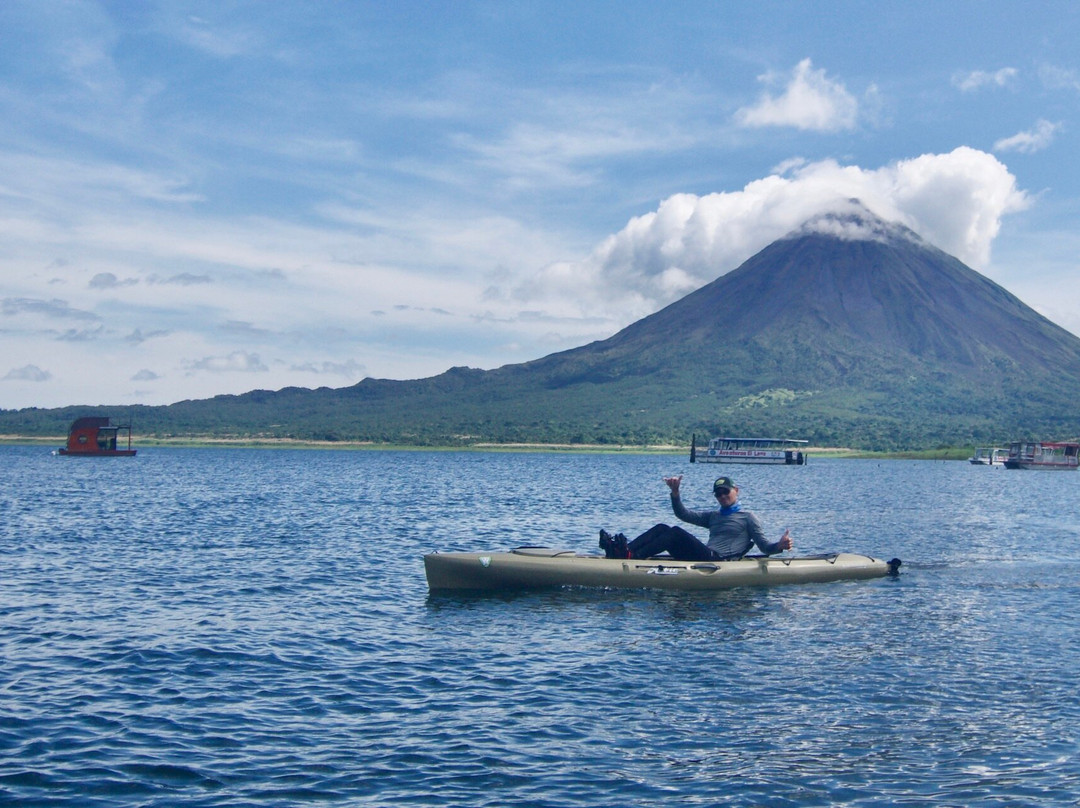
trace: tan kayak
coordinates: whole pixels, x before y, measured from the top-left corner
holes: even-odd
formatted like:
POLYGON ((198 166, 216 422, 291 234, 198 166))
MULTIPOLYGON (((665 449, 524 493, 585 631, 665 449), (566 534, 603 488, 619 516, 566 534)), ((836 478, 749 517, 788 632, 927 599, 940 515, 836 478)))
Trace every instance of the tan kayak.
POLYGON ((471 553, 434 553, 423 556, 429 589, 433 591, 513 589, 565 586, 699 590, 875 578, 897 573, 901 562, 897 559, 886 561, 864 555, 845 553, 800 557, 747 557, 734 561, 703 562, 679 561, 658 557, 643 560, 609 559, 593 555, 580 555, 572 551, 537 547, 521 547, 505 552, 471 553))

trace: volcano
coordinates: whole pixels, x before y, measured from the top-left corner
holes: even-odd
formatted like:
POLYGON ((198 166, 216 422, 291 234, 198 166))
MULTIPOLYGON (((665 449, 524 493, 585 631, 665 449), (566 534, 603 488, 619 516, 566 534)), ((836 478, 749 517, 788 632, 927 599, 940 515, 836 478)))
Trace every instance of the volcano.
MULTIPOLYGON (((212 434, 435 444, 542 442, 644 444, 689 441, 691 435, 750 434, 806 439, 815 444, 886 450, 1000 444, 1017 438, 1068 439, 1080 435, 1080 338, 1047 320, 1010 293, 898 223, 884 221, 854 202, 842 212, 819 216, 762 250, 736 269, 607 339, 531 361, 487 371, 457 367, 435 377, 408 381, 366 379, 349 388, 312 390, 292 388, 137 409, 133 416, 144 430, 168 434, 212 434)), ((0 427, 17 432, 10 413, 0 413, 0 427)), ((52 411, 58 425, 71 420, 69 409, 52 411)))
POLYGON ((1046 319, 995 283, 920 238, 911 230, 863 213, 821 216, 769 246, 738 268, 605 341, 556 356, 564 360, 583 353, 631 364, 661 351, 687 354, 717 377, 732 380, 737 367, 749 372, 756 361, 760 381, 795 382, 801 388, 820 387, 822 382, 858 388, 870 377, 899 373, 917 382, 952 376, 961 388, 968 380, 985 389, 1014 389, 1017 382, 1080 380, 1080 339, 1046 319))

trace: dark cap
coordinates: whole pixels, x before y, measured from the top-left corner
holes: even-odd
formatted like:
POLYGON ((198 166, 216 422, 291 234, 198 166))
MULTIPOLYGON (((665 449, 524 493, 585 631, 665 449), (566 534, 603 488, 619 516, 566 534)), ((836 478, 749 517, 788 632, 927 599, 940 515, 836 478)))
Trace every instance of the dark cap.
POLYGON ((721 488, 738 488, 730 477, 718 477, 714 483, 713 487, 714 493, 721 488))

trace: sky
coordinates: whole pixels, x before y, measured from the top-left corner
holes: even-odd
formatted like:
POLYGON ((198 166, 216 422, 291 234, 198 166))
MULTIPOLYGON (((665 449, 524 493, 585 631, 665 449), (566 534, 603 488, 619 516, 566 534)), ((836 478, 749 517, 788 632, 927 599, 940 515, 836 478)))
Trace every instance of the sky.
POLYGON ((491 369, 601 340, 720 276, 812 217, 856 199, 879 216, 902 223, 997 283, 1058 325, 1080 335, 1080 6, 1070 2, 687 2, 309 1, 241 2, 4 0, 0 5, 0 408, 162 404, 260 389, 346 387, 368 377, 415 380, 459 366, 491 369))

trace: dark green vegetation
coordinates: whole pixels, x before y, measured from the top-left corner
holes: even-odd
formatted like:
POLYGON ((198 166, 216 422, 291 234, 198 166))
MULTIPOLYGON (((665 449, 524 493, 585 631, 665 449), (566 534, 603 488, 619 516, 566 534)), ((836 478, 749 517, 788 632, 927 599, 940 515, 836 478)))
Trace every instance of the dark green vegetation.
POLYGON ((1080 339, 1037 314, 1008 292, 900 226, 866 215, 828 216, 767 247, 736 270, 603 341, 528 362, 485 371, 458 367, 426 380, 399 381, 369 379, 343 389, 261 391, 157 407, 78 407, 0 412, 0 434, 60 435, 78 415, 106 414, 134 422, 136 435, 258 437, 438 445, 529 442, 615 445, 684 444, 722 433, 804 438, 812 444, 887 451, 998 444, 1020 438, 1065 439, 1080 436, 1080 339))

